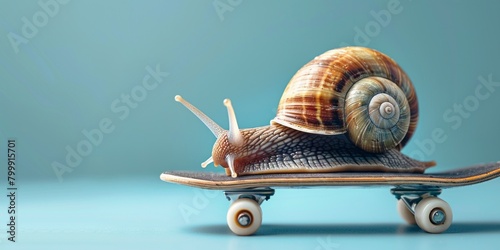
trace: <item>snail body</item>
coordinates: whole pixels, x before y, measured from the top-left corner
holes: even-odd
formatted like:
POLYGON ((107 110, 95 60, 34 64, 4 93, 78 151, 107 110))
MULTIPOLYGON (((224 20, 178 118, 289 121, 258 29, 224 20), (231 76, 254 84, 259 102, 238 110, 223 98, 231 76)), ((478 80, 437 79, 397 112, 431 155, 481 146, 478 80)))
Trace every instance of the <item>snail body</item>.
POLYGON ((228 110, 229 120, 229 131, 224 130, 207 116, 179 96, 175 99, 183 104, 204 122, 217 138, 212 151, 212 156, 201 165, 204 167, 213 161, 215 166, 222 165, 234 178, 239 175, 252 174, 301 172, 366 171, 421 172, 433 164, 414 160, 400 153, 399 149, 410 139, 415 129, 418 118, 418 102, 412 83, 402 69, 389 57, 375 50, 359 47, 347 47, 328 51, 317 57, 300 69, 292 78, 286 88, 279 103, 277 114, 269 126, 240 130, 230 101, 226 99, 224 103, 228 110))

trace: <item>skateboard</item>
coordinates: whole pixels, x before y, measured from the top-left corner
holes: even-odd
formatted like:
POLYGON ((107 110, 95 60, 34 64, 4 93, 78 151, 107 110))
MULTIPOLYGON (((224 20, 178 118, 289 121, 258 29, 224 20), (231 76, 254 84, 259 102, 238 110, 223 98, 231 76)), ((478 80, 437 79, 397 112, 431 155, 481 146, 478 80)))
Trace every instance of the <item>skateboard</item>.
POLYGON ((238 235, 250 235, 256 233, 262 222, 262 212, 260 205, 275 193, 275 188, 280 188, 346 186, 392 186, 390 190, 397 200, 398 211, 403 219, 410 224, 416 224, 423 230, 429 233, 440 233, 446 231, 451 224, 453 216, 452 211, 448 203, 438 197, 444 188, 470 185, 493 179, 500 176, 500 162, 491 163, 467 167, 449 171, 434 173, 403 173, 367 172, 311 173, 269 174, 242 176, 235 178, 218 173, 179 171, 170 171, 162 173, 160 178, 164 181, 205 189, 223 190, 228 200, 232 202, 227 212, 227 223, 232 232, 238 235))

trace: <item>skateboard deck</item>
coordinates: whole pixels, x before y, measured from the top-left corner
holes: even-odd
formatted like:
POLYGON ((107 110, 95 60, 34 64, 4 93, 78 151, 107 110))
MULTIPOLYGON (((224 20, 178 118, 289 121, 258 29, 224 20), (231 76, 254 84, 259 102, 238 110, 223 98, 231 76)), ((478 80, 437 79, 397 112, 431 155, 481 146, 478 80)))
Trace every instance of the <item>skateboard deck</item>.
POLYGON ((168 171, 163 173, 160 177, 163 181, 169 182, 206 189, 225 190, 265 187, 302 187, 325 186, 378 186, 382 185, 389 186, 411 186, 420 185, 440 187, 444 188, 469 185, 489 180, 500 176, 500 162, 477 165, 448 171, 433 173, 398 173, 376 172, 349 172, 327 173, 301 173, 279 174, 250 175, 233 178, 221 173, 191 172, 187 171, 168 171))

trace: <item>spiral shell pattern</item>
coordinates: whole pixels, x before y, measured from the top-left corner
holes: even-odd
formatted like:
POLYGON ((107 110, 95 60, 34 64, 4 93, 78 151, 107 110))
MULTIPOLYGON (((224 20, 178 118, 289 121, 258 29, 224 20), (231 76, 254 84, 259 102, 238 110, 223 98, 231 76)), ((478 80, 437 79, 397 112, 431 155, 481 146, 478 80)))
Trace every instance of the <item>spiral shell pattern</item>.
POLYGON ((350 140, 356 145, 366 151, 380 153, 397 146, 405 136, 409 126, 410 120, 410 110, 409 105, 403 92, 399 89, 397 85, 384 78, 376 77, 369 77, 358 81, 349 91, 346 98, 347 129, 350 140))
MULTIPOLYGON (((396 109, 395 104, 399 102, 397 98, 392 95, 392 100, 384 101, 379 104, 374 101, 372 108, 378 107, 379 113, 383 118, 376 127, 389 127, 396 115, 409 117, 409 121, 396 126, 395 130, 403 129, 408 125, 404 132, 403 139, 389 141, 386 147, 394 147, 394 141, 398 141, 399 145, 404 146, 411 137, 416 127, 418 119, 418 102, 414 88, 408 76, 391 58, 375 50, 362 47, 345 47, 328 51, 318 56, 301 68, 292 78, 285 89, 278 106, 277 114, 271 123, 277 123, 301 131, 309 133, 330 135, 346 133, 348 129, 348 115, 346 111, 346 102, 347 94, 351 88, 364 78, 375 77, 386 79, 395 85, 406 99, 407 107, 403 110, 399 105, 396 109)), ((361 148, 371 152, 377 152, 384 150, 386 146, 377 146, 370 145, 361 148)), ((370 144, 374 139, 360 139, 355 136, 350 136, 351 140, 370 144)), ((381 134, 374 134, 375 138, 383 139, 381 134)), ((386 133, 384 137, 393 136, 386 133)), ((373 131, 371 128, 364 131, 373 131)), ((372 120, 377 118, 364 118, 372 120)))

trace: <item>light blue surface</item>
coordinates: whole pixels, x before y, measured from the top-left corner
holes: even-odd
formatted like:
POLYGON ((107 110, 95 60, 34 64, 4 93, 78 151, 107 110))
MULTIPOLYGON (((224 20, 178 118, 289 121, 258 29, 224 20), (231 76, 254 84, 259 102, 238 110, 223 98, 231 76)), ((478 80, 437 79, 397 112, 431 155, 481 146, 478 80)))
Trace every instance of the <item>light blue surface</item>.
MULTIPOLYGON (((474 187, 447 190, 443 196, 456 212, 456 222, 445 235, 429 235, 402 225, 394 210, 394 200, 385 189, 351 189, 279 190, 276 196, 264 204, 264 225, 256 237, 235 237, 225 227, 225 215, 228 205, 220 193, 186 223, 178 207, 190 203, 196 196, 195 189, 163 183, 157 177, 165 170, 222 171, 211 166, 203 170, 199 166, 210 154, 214 139, 208 129, 184 108, 173 100, 174 95, 181 94, 205 112, 223 127, 227 128, 227 113, 221 101, 228 97, 232 99, 241 128, 266 125, 274 116, 279 99, 288 81, 299 68, 320 53, 343 45, 359 45, 371 47, 389 55, 403 67, 414 83, 420 101, 420 121, 414 137, 402 152, 420 159, 437 161, 436 171, 500 160, 500 110, 499 33, 494 29, 500 21, 497 1, 429 1, 393 0, 349 2, 345 1, 248 1, 244 0, 170 1, 85 1, 41 0, 37 1, 4 1, 0 10, 0 160, 0 193, 7 193, 5 147, 8 137, 17 139, 17 173, 19 192, 19 242, 12 245, 1 236, 1 249, 32 249, 39 244, 66 249, 75 243, 96 248, 151 246, 157 248, 198 248, 204 246, 239 249, 261 247, 278 248, 320 249, 326 241, 334 249, 356 249, 369 247, 431 249, 471 248, 479 244, 493 248, 497 247, 500 221, 497 199, 491 199, 500 186, 497 180, 474 187)), ((0 196, 0 234, 5 231, 7 204, 6 196, 0 196)))

